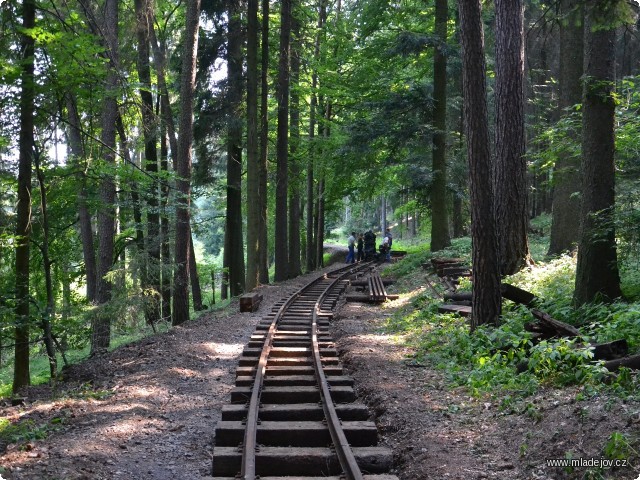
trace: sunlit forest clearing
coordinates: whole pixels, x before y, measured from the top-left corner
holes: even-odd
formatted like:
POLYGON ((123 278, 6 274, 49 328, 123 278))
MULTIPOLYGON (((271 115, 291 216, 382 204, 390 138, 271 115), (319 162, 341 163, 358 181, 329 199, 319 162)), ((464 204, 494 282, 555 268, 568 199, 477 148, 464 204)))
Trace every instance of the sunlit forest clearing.
MULTIPOLYGON (((512 465, 514 478, 545 478, 544 458, 586 458, 590 456, 629 461, 631 467, 552 470, 557 478, 637 478, 638 369, 640 367, 640 5, 634 0, 84 1, 7 0, 0 5, 0 392, 6 417, 0 419, 0 451, 12 456, 10 469, 0 473, 18 475, 32 443, 67 434, 74 421, 51 413, 59 403, 103 405, 113 415, 129 400, 132 406, 145 395, 166 395, 144 385, 134 394, 130 385, 139 371, 127 368, 157 368, 152 377, 167 380, 167 392, 181 389, 175 385, 196 377, 222 397, 254 319, 237 314, 239 297, 256 291, 273 303, 295 285, 355 255, 359 239, 369 232, 377 237, 369 254, 390 286, 390 299, 378 308, 346 304, 341 314, 348 327, 336 328, 363 390, 382 406, 395 402, 380 378, 370 378, 363 372, 387 358, 392 379, 399 371, 408 404, 432 413, 443 409, 444 391, 455 400, 446 418, 462 429, 459 412, 495 433, 496 450, 510 453, 490 465, 512 465), (533 437, 539 424, 540 442, 501 437, 510 418, 533 437), (422 403, 420 382, 436 385, 433 412, 422 403), (190 366, 163 364, 175 354, 190 366), (127 357, 140 347, 140 361, 127 357)), ((390 427, 383 435, 405 454, 395 467, 401 479, 420 478, 416 464, 436 465, 437 454, 416 439, 425 456, 402 467, 413 446, 396 442, 390 427)), ((209 419, 198 389, 190 432, 195 439, 208 434, 199 428, 209 419)), ((500 478, 500 468, 467 465, 477 478, 500 478)), ((423 418, 432 428, 445 429, 430 413, 423 418)))

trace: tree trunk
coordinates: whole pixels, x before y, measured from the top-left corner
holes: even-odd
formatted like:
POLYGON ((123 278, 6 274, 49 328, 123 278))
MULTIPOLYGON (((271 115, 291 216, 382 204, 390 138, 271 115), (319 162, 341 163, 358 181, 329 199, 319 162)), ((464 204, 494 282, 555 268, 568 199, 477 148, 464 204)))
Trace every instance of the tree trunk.
POLYGON ((248 0, 247 53, 247 184, 247 269, 245 283, 245 291, 249 292, 255 288, 259 283, 260 258, 259 253, 260 246, 259 239, 260 217, 259 190, 260 179, 259 174, 260 166, 258 120, 258 60, 257 56, 258 46, 258 0, 248 0))
POLYGON ((472 255, 473 269, 473 302, 471 320, 471 331, 480 324, 491 323, 498 324, 501 307, 500 276, 493 202, 491 171, 492 167, 490 148, 486 94, 484 43, 480 0, 458 0, 460 20, 460 34, 462 45, 463 85, 465 116, 465 124, 470 181, 472 255))
POLYGON ((189 304, 188 287, 190 228, 190 184, 192 164, 193 106, 194 101, 197 49, 200 8, 200 0, 187 0, 186 25, 183 50, 180 97, 181 107, 177 162, 177 190, 179 196, 176 200, 176 224, 174 290, 172 320, 173 325, 179 325, 189 320, 189 304))
POLYGON ((158 162, 157 147, 158 127, 151 90, 150 53, 149 45, 153 4, 148 0, 134 0, 137 20, 137 30, 138 49, 137 68, 140 85, 140 90, 144 144, 144 169, 153 180, 151 187, 146 195, 147 213, 147 276, 147 285, 145 297, 145 309, 147 320, 153 326, 159 319, 161 314, 160 295, 160 222, 158 194, 158 186, 155 180, 158 172, 158 162))
POLYGON ((459 238, 464 236, 463 204, 462 197, 459 192, 455 192, 453 196, 453 238, 459 238))
MULTIPOLYGON (((556 255, 575 249, 579 236, 581 179, 579 155, 573 153, 572 149, 567 149, 556 161, 553 173, 552 221, 548 254, 556 255)), ((579 0, 561 0, 560 43, 560 67, 559 78, 560 88, 559 107, 562 114, 568 115, 573 111, 573 107, 582 102, 582 89, 584 20, 583 9, 579 0)), ((580 138, 580 130, 568 132, 568 141, 580 138)))
MULTIPOLYGON (((102 158, 106 165, 114 167, 115 163, 116 141, 116 122, 118 114, 117 95, 119 77, 118 44, 118 8, 119 2, 115 0, 106 0, 104 10, 104 24, 102 29, 109 60, 104 102, 101 123, 102 130, 101 141, 103 149, 102 158)), ((106 277, 113 264, 115 225, 115 182, 111 175, 103 175, 100 191, 100 201, 101 207, 98 212, 98 239, 99 243, 97 269, 97 301, 101 306, 111 299, 112 284, 106 277)), ((91 355, 95 354, 109 347, 110 341, 111 319, 103 310, 92 317, 91 355)))
POLYGON ((78 189, 77 198, 79 218, 79 229, 83 252, 83 258, 85 266, 86 282, 86 297, 89 302, 95 302, 97 294, 97 271, 94 244, 94 235, 91 215, 88 206, 88 197, 86 185, 86 165, 85 152, 81 135, 81 124, 75 98, 72 94, 68 92, 66 99, 69 126, 68 133, 68 142, 70 154, 77 164, 78 171, 76 175, 78 182, 78 189))
MULTIPOLYGON (((161 290, 162 301, 161 306, 161 318, 166 321, 171 318, 171 283, 172 261, 170 247, 170 229, 168 209, 169 197, 169 184, 164 180, 161 185, 161 290)), ((168 157, 167 130, 166 124, 164 121, 161 125, 160 160, 160 166, 163 178, 168 178, 168 157)), ((164 102, 161 101, 161 117, 164 118, 164 102)))
POLYGON ((313 157, 315 130, 315 104, 317 100, 315 94, 312 94, 311 100, 309 124, 309 155, 307 160, 306 179, 306 272, 312 271, 316 268, 315 259, 315 250, 314 213, 314 162, 313 157))
POLYGON ((446 161, 447 139, 447 127, 446 123, 447 111, 447 73, 447 58, 446 54, 448 13, 448 0, 435 0, 435 31, 437 42, 434 53, 434 95, 433 119, 434 125, 432 163, 431 210, 432 214, 431 241, 431 251, 438 251, 450 246, 449 223, 447 205, 447 166, 446 161))
POLYGON ((583 190, 581 216, 581 232, 578 253, 574 299, 576 305, 602 300, 610 301, 621 296, 615 236, 614 214, 615 202, 615 169, 614 160, 615 140, 614 125, 615 103, 613 95, 615 76, 615 27, 601 24, 607 17, 606 6, 594 0, 586 2, 585 13, 583 116, 582 164, 583 180, 583 190))
MULTIPOLYGON (((30 384, 29 344, 30 322, 29 294, 30 280, 29 264, 30 254, 29 244, 31 232, 31 197, 32 157, 34 150, 34 100, 35 96, 34 65, 35 41, 30 35, 23 35, 21 39, 22 59, 20 113, 19 155, 17 197, 16 238, 15 261, 16 281, 15 332, 13 394, 30 384)), ((35 0, 24 0, 23 5, 23 20, 22 27, 27 31, 35 27, 35 0)))
POLYGON ((261 118, 259 180, 258 197, 260 216, 260 220, 258 236, 259 246, 259 266, 258 277, 261 284, 269 284, 268 259, 268 231, 267 226, 268 214, 267 210, 268 200, 267 181, 268 171, 267 167, 268 153, 268 80, 269 58, 269 0, 262 0, 262 27, 261 60, 261 99, 260 114, 261 118))
POLYGON ((42 225, 42 235, 43 237, 41 246, 42 260, 45 277, 45 287, 47 300, 45 309, 42 315, 41 326, 43 333, 43 340, 47 354, 50 370, 50 378, 55 379, 57 375, 57 360, 52 333, 51 320, 54 314, 55 303, 51 267, 52 263, 49 253, 49 222, 45 181, 39 162, 39 154, 36 153, 33 158, 40 190, 40 194, 42 225))
POLYGON ((388 227, 387 222, 386 214, 387 210, 387 199, 385 195, 382 195, 381 200, 381 206, 380 223, 382 234, 383 236, 388 227))
POLYGON ((496 0, 496 91, 495 95, 496 109, 496 157, 493 171, 494 175, 495 209, 498 246, 498 256, 503 276, 514 274, 530 262, 527 233, 529 221, 528 202, 527 167, 525 155, 524 82, 524 29, 523 25, 524 5, 522 0, 496 0))
POLYGON ((276 153, 277 157, 276 184, 275 231, 275 281, 282 281, 288 279, 289 251, 288 234, 287 230, 288 170, 289 100, 290 67, 289 62, 291 26, 291 0, 281 0, 281 6, 280 53, 277 90, 278 116, 276 153))
POLYGON ((227 158, 227 204, 225 238, 225 259, 229 262, 222 266, 228 269, 229 287, 231 296, 240 295, 244 290, 245 284, 242 212, 242 137, 243 133, 242 122, 242 100, 243 84, 242 57, 243 31, 240 16, 239 0, 229 0, 229 13, 227 64, 229 84, 228 97, 229 106, 228 127, 227 158))
POLYGON ((194 311, 201 311, 205 309, 202 301, 202 295, 198 272, 192 233, 190 228, 189 235, 189 280, 191 287, 194 311))
POLYGON ((289 278, 293 278, 301 274, 300 216, 300 184, 301 180, 300 159, 296 157, 300 141, 300 105, 299 84, 301 43, 300 36, 300 23, 294 14, 292 20, 292 31, 293 37, 291 53, 291 95, 290 118, 290 183, 289 220, 289 261, 288 272, 289 278))
POLYGON ((316 250, 316 268, 320 268, 324 267, 324 260, 323 256, 324 252, 323 244, 324 240, 324 212, 325 208, 324 193, 324 179, 321 175, 318 182, 317 205, 317 211, 316 238, 315 242, 316 250))
MULTIPOLYGON (((317 95, 318 79, 318 70, 314 68, 312 75, 311 95, 309 117, 309 128, 308 132, 309 142, 309 153, 307 165, 306 194, 307 198, 306 221, 307 238, 306 253, 306 271, 313 271, 317 266, 317 237, 316 233, 317 227, 317 213, 314 219, 314 210, 317 212, 317 201, 314 197, 314 168, 316 147, 315 142, 316 118, 318 99, 317 95)), ((321 37, 326 17, 326 4, 325 0, 320 0, 314 54, 314 60, 318 62, 320 55, 321 37)))

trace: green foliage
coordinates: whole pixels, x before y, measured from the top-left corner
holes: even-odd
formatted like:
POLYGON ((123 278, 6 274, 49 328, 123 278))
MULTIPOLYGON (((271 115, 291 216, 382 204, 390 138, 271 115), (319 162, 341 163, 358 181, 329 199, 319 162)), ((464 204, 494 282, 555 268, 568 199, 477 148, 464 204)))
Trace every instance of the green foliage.
POLYGON ((64 421, 63 417, 54 417, 50 422, 38 423, 32 419, 28 419, 20 420, 14 423, 5 418, 0 418, 0 442, 11 443, 20 445, 37 440, 41 440, 47 438, 51 433, 61 429, 64 421))
MULTIPOLYGON (((453 385, 466 387, 474 396, 492 395, 500 398, 501 407, 505 410, 523 413, 535 420, 540 415, 534 408, 522 403, 522 399, 534 393, 541 384, 556 386, 584 385, 584 393, 605 390, 620 397, 636 394, 640 380, 637 373, 623 370, 616 376, 611 377, 600 362, 594 362, 590 342, 603 342, 625 338, 632 352, 640 350, 640 305, 620 303, 609 305, 601 304, 587 305, 575 310, 571 305, 575 272, 575 258, 563 255, 512 276, 506 280, 541 297, 540 307, 560 320, 580 326, 585 337, 574 339, 559 338, 533 343, 529 332, 524 331, 524 324, 533 320, 531 314, 525 307, 506 303, 500 327, 481 326, 470 334, 466 319, 457 316, 437 314, 437 306, 441 300, 433 297, 432 292, 424 289, 413 297, 411 307, 404 309, 388 319, 385 328, 388 332, 402 335, 415 349, 416 360, 427 361, 443 371, 453 385), (604 377, 610 377, 608 382, 603 382, 604 377)), ((415 260, 408 257, 387 270, 401 276, 419 268, 419 264, 430 257, 428 250, 416 248, 415 260)), ((465 241, 461 240, 451 251, 451 255, 464 256, 465 241)))
POLYGON ((603 454, 607 459, 628 460, 639 453, 633 448, 633 441, 628 436, 621 432, 615 431, 608 438, 606 443, 603 448, 603 454))
POLYGON ((576 344, 580 340, 560 338, 552 341, 544 340, 532 347, 529 352, 528 369, 538 377, 560 385, 589 384, 601 381, 607 371, 598 364, 592 363, 593 353, 591 348, 585 348, 576 344))
POLYGON ((111 390, 102 389, 97 391, 90 382, 86 382, 71 390, 65 392, 58 398, 68 398, 84 400, 92 399, 93 400, 103 400, 113 395, 115 391, 111 390))

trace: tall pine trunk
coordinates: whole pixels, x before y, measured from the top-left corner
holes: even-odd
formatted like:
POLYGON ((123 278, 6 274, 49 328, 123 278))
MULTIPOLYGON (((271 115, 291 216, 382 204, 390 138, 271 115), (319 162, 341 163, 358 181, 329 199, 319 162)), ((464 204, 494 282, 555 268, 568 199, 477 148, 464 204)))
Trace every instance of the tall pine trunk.
POLYGON ((458 0, 460 20, 460 34, 462 46, 463 86, 465 117, 465 129, 470 180, 472 259, 474 279, 472 299, 471 331, 481 324, 489 323, 498 324, 501 307, 500 275, 493 201, 491 170, 492 172, 486 91, 484 39, 480 0, 458 0))
POLYGON ((229 107, 227 141, 227 205, 224 247, 225 251, 224 259, 227 263, 222 266, 228 270, 228 282, 231 296, 237 296, 244 291, 245 284, 242 212, 242 136, 243 132, 242 123, 242 108, 243 76, 242 55, 243 33, 238 0, 229 0, 229 15, 227 61, 228 77, 228 97, 229 107))
POLYGON ((301 274, 300 213, 300 189, 301 177, 300 160, 297 156, 300 139, 300 103, 299 86, 301 42, 300 37, 300 23, 296 15, 292 13, 292 32, 293 36, 291 54, 291 90, 290 123, 290 183, 289 220, 289 264, 288 271, 289 277, 293 278, 301 274))
POLYGON ((291 9, 291 0, 281 0, 280 56, 279 61, 277 91, 278 115, 276 152, 277 158, 276 177, 275 234, 275 281, 282 281, 288 279, 289 247, 287 226, 288 202, 288 165, 289 103, 290 63, 291 9))
POLYGON ((325 188, 323 175, 321 173, 317 182, 316 209, 316 216, 315 229, 316 227, 315 244, 316 268, 320 268, 324 267, 324 257, 323 259, 324 250, 323 246, 324 239, 325 217, 324 219, 325 211, 325 201, 324 196, 325 188))
POLYGON ((259 284, 260 252, 259 232, 260 228, 260 206, 259 199, 260 169, 258 115, 258 32, 259 25, 258 18, 258 0, 248 0, 247 29, 247 97, 246 101, 247 107, 247 200, 246 204, 247 216, 247 266, 245 282, 245 291, 251 291, 259 284))
POLYGON ((447 127, 446 123, 447 113, 447 59, 446 55, 447 43, 448 0, 436 0, 435 7, 435 31, 437 38, 437 43, 434 54, 434 109, 433 118, 435 131, 433 135, 432 171, 433 177, 431 191, 432 229, 431 230, 431 251, 439 251, 451 245, 447 204, 447 165, 446 161, 447 139, 447 127))
MULTIPOLYGON (((169 186, 165 179, 161 185, 161 295, 162 299, 161 308, 161 317, 165 322, 171 318, 171 273, 172 261, 170 247, 170 228, 168 208, 169 196, 169 186)), ((168 150, 166 125, 163 121, 161 125, 160 160, 160 166, 163 178, 168 178, 168 150)), ((161 117, 164 117, 164 106, 161 100, 161 117)))
MULTIPOLYGON (((313 271, 317 266, 317 215, 318 205, 316 196, 314 195, 315 185, 314 177, 315 171, 315 160, 316 146, 315 142, 316 118, 318 102, 317 92, 318 82, 318 73, 315 66, 312 73, 311 98, 310 103, 308 136, 309 140, 309 153, 307 161, 306 196, 306 232, 307 236, 306 251, 306 271, 313 271)), ((326 18, 326 4, 325 0, 320 0, 314 51, 314 59, 316 64, 320 58, 321 39, 326 18)))
POLYGON ((524 29, 523 25, 524 5, 522 0, 496 0, 496 91, 495 95, 496 109, 496 153, 493 171, 494 175, 495 209, 499 261, 502 275, 514 274, 530 262, 527 233, 529 220, 528 201, 527 166, 525 155, 524 80, 524 29))
POLYGON ((259 268, 258 275, 260 284, 269 284, 268 259, 268 231, 267 226, 268 215, 267 208, 268 202, 267 179, 268 171, 267 167, 268 153, 268 84, 269 54, 269 0, 262 0, 261 62, 260 139, 259 178, 258 198, 260 219, 258 236, 259 246, 259 268))
POLYGON ((179 325, 189 320, 189 303, 188 286, 190 230, 190 184, 192 164, 193 108, 194 101, 198 36, 201 0, 188 0, 187 4, 185 36, 183 48, 180 99, 181 104, 177 162, 177 185, 178 197, 176 203, 176 226, 174 288, 172 320, 173 325, 179 325))
POLYGON ((615 165, 614 161, 615 141, 614 119, 615 109, 614 93, 615 71, 615 47, 616 33, 604 4, 593 0, 586 2, 585 15, 584 66, 582 163, 583 187, 581 218, 581 232, 578 253, 574 299, 576 305, 602 300, 610 301, 621 296, 615 236, 614 214, 615 202, 615 165))
MULTIPOLYGON (((117 94, 119 77, 118 66, 118 8, 119 2, 115 0, 105 0, 104 21, 102 30, 109 58, 101 125, 102 129, 101 140, 103 152, 102 157, 105 164, 111 167, 115 166, 116 136, 116 122, 118 115, 117 94)), ((103 176, 100 188, 100 202, 101 206, 98 212, 98 227, 97 300, 101 306, 111 299, 112 284, 106 277, 113 264, 115 225, 115 200, 116 192, 114 179, 108 174, 103 176)), ((92 319, 91 353, 96 354, 110 346, 111 316, 100 310, 92 319)))
POLYGON ((35 0, 24 0, 23 5, 23 21, 22 25, 25 30, 21 40, 22 56, 19 153, 16 231, 15 271, 16 275, 16 304, 15 311, 16 315, 15 330, 13 393, 17 393, 24 387, 30 385, 29 344, 30 322, 29 294, 30 280, 29 264, 30 254, 29 242, 31 233, 31 196, 32 158, 34 147, 34 101, 35 97, 34 66, 35 40, 25 33, 35 27, 35 0))
POLYGON ((204 307, 202 299, 202 292, 199 280, 199 277, 197 269, 197 263, 195 254, 195 250, 193 242, 193 235, 190 227, 189 234, 189 259, 188 263, 189 267, 189 282, 191 287, 193 306, 195 311, 200 311, 204 310, 204 307))

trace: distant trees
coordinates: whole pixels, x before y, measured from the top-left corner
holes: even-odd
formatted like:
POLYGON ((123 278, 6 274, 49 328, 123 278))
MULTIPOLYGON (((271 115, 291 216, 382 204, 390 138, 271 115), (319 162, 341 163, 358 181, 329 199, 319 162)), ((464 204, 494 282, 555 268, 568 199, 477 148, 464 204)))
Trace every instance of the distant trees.
POLYGON ((148 209, 147 214, 148 235, 144 254, 146 263, 144 284, 143 289, 150 294, 146 296, 145 309, 148 322, 153 325, 160 319, 161 310, 160 297, 160 276, 161 272, 160 237, 160 223, 158 189, 156 181, 158 170, 158 123, 154 110, 153 96, 151 89, 150 46, 153 10, 151 3, 147 0, 135 0, 135 10, 137 19, 136 28, 138 47, 137 69, 140 82, 141 113, 144 145, 144 169, 154 181, 144 197, 148 209))
MULTIPOLYGON (((553 171, 553 196, 552 221, 548 254, 556 255, 575 249, 578 241, 580 218, 581 179, 580 170, 580 155, 568 147, 557 159, 553 171)), ((560 54, 559 69, 559 104, 560 114, 568 118, 574 113, 574 107, 582 102, 583 49, 584 27, 583 2, 578 0, 562 0, 560 4, 559 41, 560 54)), ((580 138, 580 129, 573 129, 567 133, 570 138, 580 138)))

